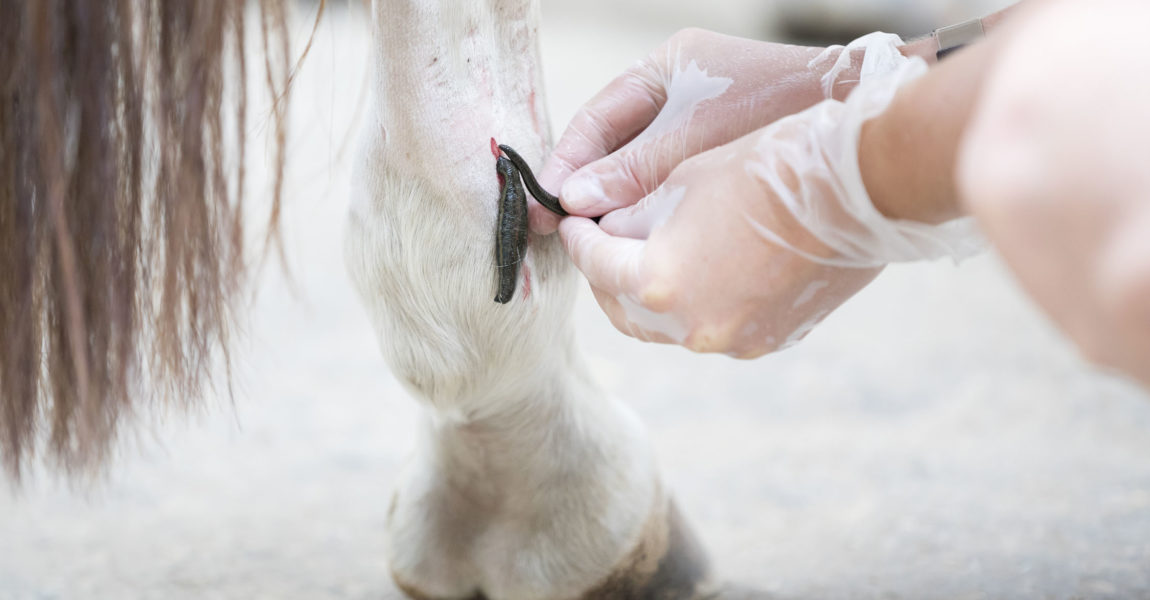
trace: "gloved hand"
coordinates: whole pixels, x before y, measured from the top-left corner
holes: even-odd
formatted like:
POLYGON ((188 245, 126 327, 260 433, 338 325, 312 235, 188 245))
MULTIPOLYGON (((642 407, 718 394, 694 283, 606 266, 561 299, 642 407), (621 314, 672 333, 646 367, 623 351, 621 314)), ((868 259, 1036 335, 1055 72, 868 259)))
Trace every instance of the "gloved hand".
MULTIPOLYGON (((759 356, 801 339, 825 316, 869 282, 887 262, 959 255, 969 250, 969 224, 952 222, 937 227, 885 219, 870 203, 858 165, 858 141, 862 124, 884 111, 899 88, 927 71, 922 60, 902 57, 897 36, 871 35, 853 44, 865 52, 859 85, 845 103, 831 99, 732 142, 681 162, 663 181, 655 170, 629 182, 594 164, 572 177, 604 173, 564 187, 565 203, 583 207, 601 199, 593 191, 597 182, 610 191, 608 202, 628 207, 605 214, 598 226, 587 218, 570 217, 561 221, 560 234, 577 267, 586 275, 602 308, 618 329, 639 339, 680 344, 699 352, 721 352, 741 357, 759 356), (647 196, 643 184, 658 188, 647 196)), ((683 144, 691 137, 669 139, 683 144)))
MULTIPOLYGON (((675 35, 649 56, 611 82, 576 114, 537 176, 543 188, 559 194, 566 208, 575 214, 598 215, 633 203, 653 190, 675 166, 691 156, 746 135, 782 117, 801 111, 829 97, 844 99, 857 82, 862 55, 843 54, 843 46, 827 48, 792 46, 744 39, 691 28, 675 35), (560 187, 573 172, 610 154, 609 160, 600 161, 560 193, 560 187)), ((530 227, 539 234, 551 234, 556 228, 559 219, 532 201, 529 210, 530 227)))

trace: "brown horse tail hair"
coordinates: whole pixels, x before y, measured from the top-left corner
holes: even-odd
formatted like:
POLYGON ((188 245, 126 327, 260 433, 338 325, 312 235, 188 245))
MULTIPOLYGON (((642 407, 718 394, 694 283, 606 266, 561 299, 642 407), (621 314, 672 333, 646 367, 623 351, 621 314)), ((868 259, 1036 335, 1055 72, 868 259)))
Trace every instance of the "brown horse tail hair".
POLYGON ((210 389, 209 367, 229 364, 227 349, 240 292, 246 284, 243 222, 248 80, 263 81, 271 95, 274 193, 268 217, 270 231, 276 233, 283 168, 289 65, 285 0, 165 0, 38 0, 34 2, 4 2, 0 13, 0 457, 13 479, 40 452, 71 472, 102 464, 120 420, 141 408, 166 402, 185 407, 210 389), (244 55, 245 39, 262 45, 264 78, 250 77, 244 55))

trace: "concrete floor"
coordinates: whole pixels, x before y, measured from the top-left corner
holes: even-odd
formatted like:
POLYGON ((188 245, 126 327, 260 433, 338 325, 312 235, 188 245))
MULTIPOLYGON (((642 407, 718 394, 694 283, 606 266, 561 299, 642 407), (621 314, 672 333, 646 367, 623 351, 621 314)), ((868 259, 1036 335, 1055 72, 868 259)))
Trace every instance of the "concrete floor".
MULTIPOLYGON (((1025 299, 992 255, 957 266, 941 263, 892 268, 794 349, 750 363, 633 342, 613 330, 584 291, 576 315, 590 363, 607 388, 633 405, 649 425, 666 477, 728 578, 793 598, 1150 598, 1150 397, 1087 366, 1025 299)), ((78 487, 38 472, 20 490, 0 491, 0 599, 379 599, 389 594, 382 532, 391 481, 412 441, 416 407, 386 370, 343 271, 339 236, 347 197, 346 143, 364 71, 365 34, 357 19, 331 13, 300 81, 286 228, 294 285, 271 271, 254 306, 235 405, 220 399, 192 418, 159 414, 124 443, 103 481, 78 487)), ((565 18, 545 21, 543 47, 553 119, 562 125, 580 102, 678 26, 635 28, 616 23, 565 18)))

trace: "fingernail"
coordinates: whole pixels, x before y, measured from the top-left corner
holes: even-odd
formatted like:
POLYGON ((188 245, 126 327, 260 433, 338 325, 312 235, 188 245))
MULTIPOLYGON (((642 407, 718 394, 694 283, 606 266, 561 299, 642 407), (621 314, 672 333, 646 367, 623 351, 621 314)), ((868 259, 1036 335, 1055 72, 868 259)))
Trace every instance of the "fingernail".
POLYGON ((599 206, 607 205, 609 201, 603 189, 600 179, 589 175, 576 174, 569 178, 564 184, 561 191, 560 197, 564 206, 571 211, 578 212, 590 211, 599 206))

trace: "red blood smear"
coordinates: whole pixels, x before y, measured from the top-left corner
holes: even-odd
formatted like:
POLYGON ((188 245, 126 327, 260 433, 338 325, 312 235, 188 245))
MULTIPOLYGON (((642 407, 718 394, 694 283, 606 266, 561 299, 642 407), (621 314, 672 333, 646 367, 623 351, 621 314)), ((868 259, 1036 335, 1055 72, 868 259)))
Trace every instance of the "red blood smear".
MULTIPOLYGON (((502 154, 494 137, 490 138, 490 146, 492 154, 494 155, 496 159, 500 158, 502 154)), ((497 172, 498 181, 501 188, 505 185, 505 181, 503 175, 497 172)))
POLYGON ((524 298, 525 300, 530 297, 531 293, 531 272, 529 267, 525 264, 523 265, 524 283, 524 298))

